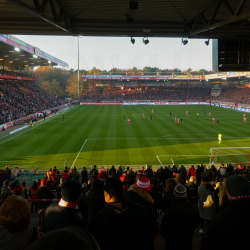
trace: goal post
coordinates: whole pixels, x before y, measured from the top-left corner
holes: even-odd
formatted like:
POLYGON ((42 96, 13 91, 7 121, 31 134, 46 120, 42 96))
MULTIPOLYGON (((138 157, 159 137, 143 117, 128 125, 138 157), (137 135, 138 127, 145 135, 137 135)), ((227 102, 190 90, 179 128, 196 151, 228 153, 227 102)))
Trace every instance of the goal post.
POLYGON ((221 147, 219 148, 210 148, 210 162, 209 160, 210 166, 217 163, 221 164, 222 163, 238 163, 236 164, 245 163, 250 163, 250 147, 221 147))

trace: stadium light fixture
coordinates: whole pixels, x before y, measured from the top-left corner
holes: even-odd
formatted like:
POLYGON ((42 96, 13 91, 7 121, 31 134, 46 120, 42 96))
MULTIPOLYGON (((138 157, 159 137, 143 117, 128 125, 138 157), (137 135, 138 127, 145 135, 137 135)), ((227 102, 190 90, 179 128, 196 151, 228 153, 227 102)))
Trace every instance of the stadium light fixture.
POLYGON ((37 55, 33 55, 34 58, 37 58, 37 55))
POLYGON ((148 38, 143 38, 143 42, 146 46, 149 42, 148 38))
POLYGON ((48 63, 51 63, 50 59, 49 61, 48 59, 48 63))
POLYGON ((130 40, 132 44, 135 44, 135 38, 131 37, 131 40, 130 40))
POLYGON ((129 4, 129 8, 132 10, 137 10, 138 8, 138 1, 130 1, 129 4))
POLYGON ((209 39, 205 41, 205 43, 208 47, 209 45, 209 43, 210 39, 209 39))
POLYGON ((185 45, 188 43, 188 42, 187 38, 182 38, 182 44, 185 45))
POLYGON ((16 47, 15 46, 15 51, 20 51, 20 49, 16 47))

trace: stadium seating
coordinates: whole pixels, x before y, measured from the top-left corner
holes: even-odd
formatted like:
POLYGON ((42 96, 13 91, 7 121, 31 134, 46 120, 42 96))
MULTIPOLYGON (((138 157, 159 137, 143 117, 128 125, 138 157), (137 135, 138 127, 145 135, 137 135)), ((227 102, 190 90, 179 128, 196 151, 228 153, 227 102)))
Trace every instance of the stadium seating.
POLYGON ((156 89, 148 88, 139 90, 135 89, 127 88, 123 90, 120 88, 103 88, 101 92, 99 88, 93 88, 84 96, 82 98, 83 100, 88 101, 98 100, 107 101, 134 101, 139 100, 170 101, 206 101, 210 98, 210 94, 211 90, 207 88, 206 89, 200 88, 190 88, 188 93, 188 88, 172 88, 156 89))
POLYGON ((0 75, 16 76, 23 77, 34 78, 34 76, 25 72, 20 72, 8 70, 0 69, 0 75))
POLYGON ((61 104, 61 102, 53 95, 45 91, 34 84, 35 83, 20 81, 0 81, 0 108, 1 112, 0 117, 0 125, 26 116, 52 108, 61 104))

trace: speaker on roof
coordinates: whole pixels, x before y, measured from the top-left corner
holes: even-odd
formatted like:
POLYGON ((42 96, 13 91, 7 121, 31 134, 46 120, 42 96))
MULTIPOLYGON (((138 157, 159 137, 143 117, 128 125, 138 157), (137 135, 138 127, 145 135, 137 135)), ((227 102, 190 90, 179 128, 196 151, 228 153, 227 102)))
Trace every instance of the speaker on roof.
POLYGON ((137 10, 138 8, 138 1, 130 1, 129 4, 129 8, 132 10, 137 10))

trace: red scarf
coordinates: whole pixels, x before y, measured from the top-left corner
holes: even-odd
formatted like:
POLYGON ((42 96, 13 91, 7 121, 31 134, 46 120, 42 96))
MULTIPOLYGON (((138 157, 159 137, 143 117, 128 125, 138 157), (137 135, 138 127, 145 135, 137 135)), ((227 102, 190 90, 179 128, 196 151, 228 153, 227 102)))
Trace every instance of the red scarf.
POLYGON ((250 195, 246 196, 243 196, 233 197, 229 200, 231 201, 245 199, 250 198, 250 195))
POLYGON ((82 215, 80 210, 77 204, 72 202, 67 202, 65 201, 61 198, 58 204, 58 205, 62 207, 66 207, 78 210, 78 215, 81 219, 82 217, 82 215))

